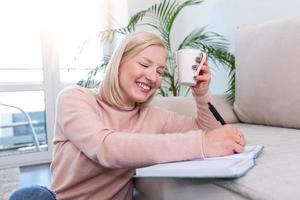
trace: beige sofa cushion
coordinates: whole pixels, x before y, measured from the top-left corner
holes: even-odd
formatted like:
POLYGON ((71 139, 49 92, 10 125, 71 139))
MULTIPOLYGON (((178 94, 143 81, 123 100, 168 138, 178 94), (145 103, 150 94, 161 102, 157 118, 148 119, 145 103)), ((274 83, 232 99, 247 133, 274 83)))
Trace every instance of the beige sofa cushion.
MULTIPOLYGON (((164 109, 176 112, 176 113, 188 116, 196 116, 196 103, 193 97, 191 96, 186 97, 182 96, 172 97, 163 97, 157 96, 152 100, 152 105, 158 106, 164 109)), ((238 119, 233 111, 232 103, 231 105, 227 100, 225 95, 215 95, 213 96, 212 97, 211 102, 216 108, 221 115, 227 123, 237 123, 238 119)))
POLYGON ((236 179, 191 179, 161 178, 149 178, 139 179, 135 181, 138 190, 142 198, 136 198, 139 200, 155 200, 159 199, 168 200, 194 200, 198 199, 213 200, 219 199, 238 200, 245 199, 262 200, 271 200, 300 199, 300 162, 298 162, 300 155, 300 130, 257 125, 252 125, 239 123, 233 125, 240 129, 246 136, 248 144, 253 145, 264 145, 264 149, 262 153, 256 160, 256 166, 244 176, 236 179))
POLYGON ((300 128, 300 33, 300 17, 287 20, 275 21, 260 25, 242 26, 238 32, 236 48, 236 100, 234 104, 234 109, 239 119, 243 122, 270 125, 284 127, 300 128))
POLYGON ((300 199, 300 164, 299 160, 300 156, 300 130, 258 125, 241 124, 233 124, 237 127, 244 133, 247 139, 247 143, 251 145, 264 145, 264 149, 261 155, 256 160, 256 166, 243 177, 236 179, 228 179, 223 181, 219 179, 213 182, 216 184, 231 191, 246 197, 246 199, 267 200, 300 199))

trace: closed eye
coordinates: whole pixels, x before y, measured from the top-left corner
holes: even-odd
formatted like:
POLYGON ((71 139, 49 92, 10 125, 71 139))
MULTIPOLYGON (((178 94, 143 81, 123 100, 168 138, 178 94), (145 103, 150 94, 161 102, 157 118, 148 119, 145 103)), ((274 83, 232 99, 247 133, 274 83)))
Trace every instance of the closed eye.
POLYGON ((143 63, 139 63, 139 65, 141 65, 143 67, 148 68, 149 66, 148 65, 143 63))
POLYGON ((157 70, 157 72, 161 77, 163 75, 164 71, 160 70, 157 70))

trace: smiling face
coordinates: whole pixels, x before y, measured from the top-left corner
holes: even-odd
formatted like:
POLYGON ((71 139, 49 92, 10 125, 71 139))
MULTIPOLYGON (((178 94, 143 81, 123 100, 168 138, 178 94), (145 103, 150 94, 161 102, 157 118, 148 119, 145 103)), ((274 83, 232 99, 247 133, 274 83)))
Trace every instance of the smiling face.
POLYGON ((165 64, 166 64, 167 51, 163 46, 159 45, 151 45, 146 48, 142 51, 136 55, 132 57, 124 57, 120 64, 119 73, 119 83, 121 88, 123 101, 126 106, 133 106, 137 103, 142 103, 148 100, 156 91, 160 87, 165 64))

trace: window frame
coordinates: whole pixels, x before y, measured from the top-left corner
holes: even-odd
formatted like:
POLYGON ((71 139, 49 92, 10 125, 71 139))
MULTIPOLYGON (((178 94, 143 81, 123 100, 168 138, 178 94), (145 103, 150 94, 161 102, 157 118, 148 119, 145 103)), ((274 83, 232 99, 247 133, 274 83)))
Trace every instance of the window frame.
POLYGON ((43 91, 45 100, 45 118, 47 138, 47 144, 48 146, 47 151, 36 152, 12 155, 0 157, 0 168, 15 167, 31 165, 51 162, 52 158, 53 144, 54 131, 55 111, 55 107, 56 97, 58 93, 62 88, 63 84, 60 83, 59 72, 59 62, 57 53, 57 49, 55 46, 53 34, 47 30, 40 30, 41 48, 42 63, 43 77, 43 82, 39 83, 10 83, 0 84, 0 92, 6 92, 29 91, 43 91))

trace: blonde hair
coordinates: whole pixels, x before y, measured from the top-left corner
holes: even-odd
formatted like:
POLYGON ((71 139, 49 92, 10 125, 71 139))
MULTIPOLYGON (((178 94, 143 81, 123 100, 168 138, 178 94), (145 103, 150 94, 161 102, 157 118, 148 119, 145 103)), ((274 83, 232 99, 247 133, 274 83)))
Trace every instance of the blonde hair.
MULTIPOLYGON (((118 46, 113 53, 107 66, 106 72, 103 80, 100 86, 99 97, 100 99, 113 106, 119 108, 125 106, 122 100, 122 93, 119 81, 119 67, 122 62, 124 58, 131 58, 135 56, 142 51, 148 47, 152 45, 158 45, 162 46, 166 48, 164 43, 157 35, 147 32, 135 32, 137 33, 132 33, 127 36, 118 46)), ((145 105, 149 103, 154 96, 155 92, 151 97, 148 98, 146 102, 138 103, 139 106, 145 105)))

